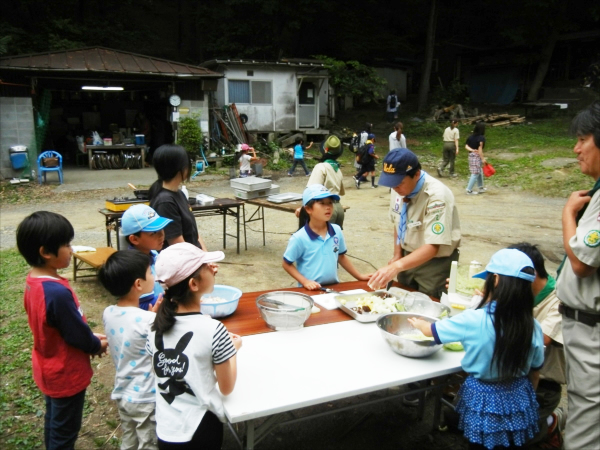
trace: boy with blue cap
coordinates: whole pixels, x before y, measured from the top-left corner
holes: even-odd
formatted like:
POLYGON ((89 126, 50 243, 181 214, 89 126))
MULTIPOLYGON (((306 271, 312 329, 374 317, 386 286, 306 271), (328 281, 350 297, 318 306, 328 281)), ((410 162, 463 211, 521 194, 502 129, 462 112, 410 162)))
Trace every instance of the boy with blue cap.
POLYGON ((309 220, 305 226, 292 235, 284 254, 282 266, 300 285, 309 290, 318 290, 322 285, 339 283, 337 268, 338 263, 351 275, 359 281, 368 281, 371 274, 360 274, 346 255, 347 249, 340 226, 328 223, 333 213, 333 202, 340 199, 339 195, 333 194, 322 185, 316 184, 307 187, 303 194, 303 205, 309 216, 309 220))
MULTIPOLYGON (((132 206, 126 210, 121 219, 121 230, 131 248, 136 249, 149 256, 152 275, 156 278, 154 264, 158 255, 158 251, 162 249, 165 238, 164 228, 173 221, 171 219, 165 218, 158 215, 154 209, 146 205, 139 204, 132 206)), ((159 283, 155 280, 153 292, 140 297, 140 308, 146 310, 155 304, 158 299, 164 292, 164 290, 159 283)))
POLYGON ((423 171, 416 155, 408 149, 398 149, 385 155, 379 184, 393 189, 395 201, 391 212, 399 216, 398 227, 395 233, 394 254, 388 265, 374 273, 370 281, 370 286, 375 289, 383 287, 397 275, 400 283, 418 290, 428 295, 439 298, 445 289, 445 280, 449 275, 452 261, 457 261, 459 254, 458 248, 461 237, 459 218, 453 195, 449 188, 435 178, 423 171))

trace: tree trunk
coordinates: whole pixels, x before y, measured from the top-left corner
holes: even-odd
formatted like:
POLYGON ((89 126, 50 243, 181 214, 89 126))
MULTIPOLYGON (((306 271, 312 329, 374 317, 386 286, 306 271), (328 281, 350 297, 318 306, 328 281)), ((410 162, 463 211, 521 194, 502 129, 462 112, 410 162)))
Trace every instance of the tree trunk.
POLYGON ((527 98, 527 101, 534 102, 538 100, 539 92, 541 88, 548 70, 557 39, 559 33, 554 29, 542 51, 536 73, 529 90, 527 98))
POLYGON ((427 33, 424 60, 418 97, 418 112, 422 112, 426 109, 428 97, 431 71, 434 50, 437 14, 436 5, 436 0, 431 0, 431 6, 428 26, 427 33))

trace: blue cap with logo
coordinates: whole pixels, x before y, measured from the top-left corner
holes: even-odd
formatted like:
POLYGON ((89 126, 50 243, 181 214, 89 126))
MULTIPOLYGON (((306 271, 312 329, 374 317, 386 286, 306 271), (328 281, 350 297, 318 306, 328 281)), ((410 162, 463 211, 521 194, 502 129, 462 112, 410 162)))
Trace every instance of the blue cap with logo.
POLYGON ((395 150, 388 152, 383 161, 383 170, 381 173, 379 181, 379 185, 387 187, 394 188, 400 184, 408 172, 417 166, 419 163, 417 156, 411 151, 407 149, 395 149, 395 150))
POLYGON ((147 232, 151 232, 158 231, 164 228, 173 221, 171 219, 165 218, 158 215, 154 209, 149 206, 141 204, 131 206, 126 210, 121 219, 121 228, 124 236, 128 236, 142 231, 147 232))
POLYGON ((502 249, 494 254, 487 265, 486 270, 474 275, 473 278, 479 278, 486 279, 489 273, 515 277, 531 282, 535 281, 535 276, 521 271, 526 267, 534 270, 534 265, 530 258, 524 253, 516 249, 502 249))
POLYGON ((318 184, 313 185, 309 185, 304 191, 302 201, 303 199, 303 206, 307 206, 305 205, 312 200, 315 200, 327 198, 331 198, 336 201, 340 200, 339 196, 330 192, 325 186, 318 184))

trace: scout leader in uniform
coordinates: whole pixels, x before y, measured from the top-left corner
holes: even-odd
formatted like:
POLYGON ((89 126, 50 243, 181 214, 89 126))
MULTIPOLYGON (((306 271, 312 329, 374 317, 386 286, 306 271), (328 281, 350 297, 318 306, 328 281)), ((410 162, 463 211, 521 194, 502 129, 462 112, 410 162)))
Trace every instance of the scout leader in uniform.
POLYGON ((443 183, 423 171, 416 155, 408 149, 399 149, 387 154, 385 158, 379 184, 393 189, 392 197, 397 199, 392 206, 392 211, 400 216, 398 226, 395 234, 394 255, 390 263, 373 274, 369 284, 374 289, 382 287, 397 275, 400 283, 416 289, 428 295, 439 298, 445 289, 446 279, 449 275, 452 261, 457 261, 459 256, 458 248, 461 237, 459 218, 453 194, 443 183))

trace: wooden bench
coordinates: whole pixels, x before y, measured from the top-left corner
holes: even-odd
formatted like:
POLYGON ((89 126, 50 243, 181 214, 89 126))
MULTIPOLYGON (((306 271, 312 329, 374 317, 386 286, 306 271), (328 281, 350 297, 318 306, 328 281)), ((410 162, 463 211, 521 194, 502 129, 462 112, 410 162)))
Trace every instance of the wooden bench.
POLYGON ((97 270, 105 263, 109 256, 118 251, 112 247, 104 247, 102 248, 98 248, 93 252, 85 252, 73 253, 73 278, 75 282, 78 276, 78 272, 93 272, 93 274, 79 275, 79 278, 88 277, 93 277, 97 275, 97 270))

